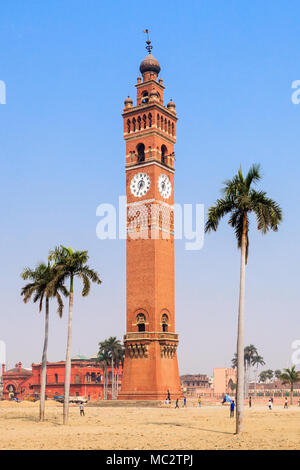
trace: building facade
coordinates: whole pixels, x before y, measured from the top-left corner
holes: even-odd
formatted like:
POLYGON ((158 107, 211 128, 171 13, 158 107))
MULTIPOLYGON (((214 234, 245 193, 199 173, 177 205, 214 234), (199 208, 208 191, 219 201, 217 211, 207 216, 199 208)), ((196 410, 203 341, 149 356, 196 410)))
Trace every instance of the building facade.
MULTIPOLYGON (((78 358, 71 361, 71 373, 70 396, 74 397, 79 396, 92 401, 104 399, 104 390, 105 386, 104 375, 104 370, 95 363, 95 360, 78 358)), ((3 398, 8 399, 17 398, 21 400, 31 397, 34 398, 39 398, 40 390, 41 364, 32 364, 32 370, 23 369, 20 362, 15 368, 3 373, 3 398)), ((55 362, 47 362, 46 391, 46 397, 51 399, 57 396, 64 396, 65 361, 55 362)), ((111 388, 113 379, 111 367, 107 367, 107 398, 111 400, 111 388)), ((120 367, 117 374, 115 375, 120 388, 122 377, 122 368, 120 367)))
POLYGON ((235 389, 237 381, 237 373, 236 369, 230 368, 213 368, 214 382, 214 395, 219 396, 227 394, 231 395, 235 393, 235 389))
POLYGON ((171 100, 165 107, 163 97, 164 91, 163 80, 158 78, 161 66, 151 53, 151 43, 148 39, 146 48, 149 53, 139 66, 142 77, 137 78, 136 91, 136 105, 130 98, 126 98, 123 114, 124 136, 126 144, 127 239, 126 248, 127 261, 126 274, 127 327, 124 338, 125 350, 124 372, 120 399, 165 399, 168 391, 173 398, 181 396, 177 357, 178 336, 175 331, 174 264, 174 145, 176 141, 176 124, 177 120, 175 105, 171 100))
POLYGON ((183 375, 180 377, 181 385, 183 391, 186 395, 195 396, 211 396, 213 392, 212 382, 211 378, 204 374, 190 374, 186 375, 183 375))

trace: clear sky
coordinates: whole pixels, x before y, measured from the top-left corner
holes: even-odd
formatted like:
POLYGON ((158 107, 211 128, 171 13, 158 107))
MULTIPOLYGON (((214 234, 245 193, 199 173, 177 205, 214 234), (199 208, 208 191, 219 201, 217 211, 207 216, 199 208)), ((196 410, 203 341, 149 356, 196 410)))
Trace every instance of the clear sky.
MULTIPOLYGON (((245 342, 255 344, 270 369, 286 367, 290 361, 292 341, 300 338, 299 319, 299 256, 300 106, 291 103, 292 82, 300 78, 299 1, 249 0, 209 0, 160 2, 77 0, 12 0, 1 4, 0 25, 0 79, 7 83, 6 105, 0 105, 1 270, 0 338, 6 342, 8 366, 12 366, 21 359, 26 367, 41 360, 43 336, 43 316, 33 304, 24 305, 20 296, 22 268, 47 258, 48 250, 61 243, 79 249, 89 249, 91 266, 98 270, 103 280, 102 286, 93 286, 90 297, 82 299, 76 290, 72 352, 91 355, 97 351, 98 342, 111 335, 121 338, 125 330, 125 241, 100 241, 96 236, 96 207, 102 202, 117 203, 119 195, 125 195, 125 144, 123 140, 121 114, 126 96, 134 97, 139 64, 146 55, 143 30, 149 28, 154 47, 153 54, 160 62, 165 86, 165 100, 174 99, 179 117, 176 150, 176 203, 204 203, 206 210, 217 198, 224 179, 231 177, 241 164, 245 172, 253 162, 260 162, 263 170, 262 186, 284 209, 284 221, 278 232, 263 237, 255 232, 255 223, 251 224, 249 261, 246 276, 245 342)), ((206 236, 202 251, 185 251, 183 242, 176 242, 176 330, 180 334, 179 361, 181 373, 212 373, 213 367, 229 366, 236 346, 239 269, 239 254, 233 232, 224 220, 218 233, 206 236)), ((66 342, 67 308, 63 320, 58 319, 54 303, 51 308, 51 329, 49 341, 49 360, 64 360, 66 342)))

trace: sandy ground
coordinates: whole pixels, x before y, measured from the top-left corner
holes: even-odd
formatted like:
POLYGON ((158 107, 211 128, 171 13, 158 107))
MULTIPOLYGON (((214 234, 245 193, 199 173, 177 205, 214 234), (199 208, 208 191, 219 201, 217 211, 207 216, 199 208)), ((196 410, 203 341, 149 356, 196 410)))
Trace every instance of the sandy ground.
POLYGON ((240 437, 234 435, 235 421, 229 418, 229 408, 220 406, 203 406, 199 409, 195 406, 189 406, 185 409, 165 408, 85 407, 85 417, 79 417, 79 408, 75 405, 70 406, 70 422, 68 426, 62 426, 62 405, 47 401, 46 420, 43 424, 38 422, 38 403, 20 403, 0 402, 0 449, 105 449, 109 450, 126 449, 135 450, 150 449, 175 450, 186 449, 300 449, 300 408, 295 406, 285 410, 277 405, 270 412, 266 406, 256 406, 245 410, 245 431, 240 437))

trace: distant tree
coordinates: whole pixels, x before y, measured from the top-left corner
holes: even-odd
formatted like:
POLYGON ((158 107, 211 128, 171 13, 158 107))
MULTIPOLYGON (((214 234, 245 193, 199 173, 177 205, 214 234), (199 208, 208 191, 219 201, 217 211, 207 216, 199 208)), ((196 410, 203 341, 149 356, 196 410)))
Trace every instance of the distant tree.
POLYGON ((58 304, 58 309, 57 311, 60 317, 62 317, 64 307, 61 295, 68 296, 68 292, 62 282, 56 283, 54 288, 50 288, 52 282, 56 275, 54 267, 44 263, 39 263, 35 269, 32 269, 28 267, 24 269, 21 275, 23 280, 30 280, 30 282, 23 287, 21 291, 21 296, 23 296, 23 300, 26 304, 30 298, 33 297, 33 302, 39 302, 39 311, 41 312, 43 307, 43 303, 45 300, 45 328, 44 341, 41 365, 41 379, 40 402, 40 421, 44 421, 45 415, 45 400, 46 384, 47 362, 48 337, 49 333, 49 302, 50 298, 55 298, 58 304))
POLYGON ((255 368, 256 365, 255 374, 255 392, 254 394, 256 398, 256 395, 257 377, 258 367, 261 366, 265 365, 265 363, 263 357, 257 354, 257 355, 254 356, 252 360, 252 364, 255 368))
POLYGON ((295 365, 293 365, 291 369, 287 368, 283 370, 285 371, 281 374, 280 379, 284 383, 289 383, 290 385, 290 402, 292 405, 293 401, 293 395, 294 385, 295 383, 300 381, 300 372, 296 371, 295 369, 295 365))
POLYGON ((274 375, 274 371, 270 369, 266 370, 266 372, 267 380, 270 381, 273 379, 274 375))
POLYGON ((249 246, 249 217, 252 212, 256 216, 257 228, 262 234, 266 234, 269 230, 278 231, 278 226, 282 219, 282 211, 278 204, 273 200, 268 197, 264 191, 257 191, 252 186, 261 179, 260 165, 252 165, 245 178, 240 167, 238 172, 232 179, 225 182, 223 190, 224 197, 216 201, 215 205, 209 208, 208 213, 208 217, 205 228, 205 232, 216 231, 220 221, 225 215, 230 214, 229 223, 233 228, 237 239, 238 247, 241 251, 240 274, 239 302, 238 319, 237 352, 237 402, 236 425, 236 434, 240 433, 243 427, 244 405, 244 305, 245 279, 245 267, 247 263, 249 246))
POLYGON ((263 383, 265 383, 266 382, 268 377, 267 378, 267 374, 266 371, 262 371, 259 375, 259 381, 263 383))
POLYGON ((275 370, 274 374, 276 378, 276 379, 280 379, 280 377, 282 373, 282 371, 278 369, 276 370, 275 370))

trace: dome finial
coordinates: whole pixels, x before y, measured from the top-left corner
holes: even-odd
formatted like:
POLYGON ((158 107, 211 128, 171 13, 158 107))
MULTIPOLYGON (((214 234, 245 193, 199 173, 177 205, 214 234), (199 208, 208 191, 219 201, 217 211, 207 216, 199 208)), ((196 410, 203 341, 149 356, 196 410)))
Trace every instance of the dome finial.
POLYGON ((148 53, 151 54, 151 51, 153 47, 151 44, 151 40, 149 38, 149 30, 147 29, 146 28, 143 32, 147 35, 147 39, 146 41, 147 47, 146 45, 146 50, 148 50, 148 53))

